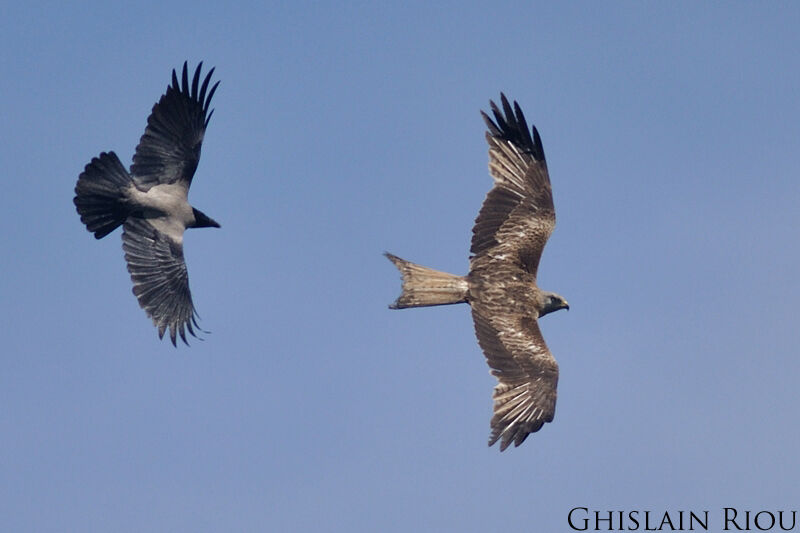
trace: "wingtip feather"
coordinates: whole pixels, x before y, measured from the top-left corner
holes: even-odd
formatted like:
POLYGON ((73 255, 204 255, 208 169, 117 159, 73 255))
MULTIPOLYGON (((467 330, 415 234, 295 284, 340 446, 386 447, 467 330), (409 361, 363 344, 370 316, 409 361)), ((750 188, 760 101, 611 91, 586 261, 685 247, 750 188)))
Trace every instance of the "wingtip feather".
POLYGON ((182 71, 182 75, 181 82, 182 80, 181 92, 188 95, 189 94, 188 77, 188 63, 186 60, 183 65, 182 71))
POLYGON ((200 61, 195 71, 193 76, 191 90, 191 94, 192 98, 197 98, 200 72, 202 67, 202 61, 200 61))

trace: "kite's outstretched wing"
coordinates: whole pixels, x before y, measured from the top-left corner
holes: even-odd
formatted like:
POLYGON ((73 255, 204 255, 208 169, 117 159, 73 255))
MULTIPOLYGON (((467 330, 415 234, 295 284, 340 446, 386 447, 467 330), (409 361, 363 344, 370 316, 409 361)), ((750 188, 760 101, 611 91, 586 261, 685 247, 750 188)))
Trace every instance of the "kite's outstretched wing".
POLYGON ((188 190, 199 161, 204 133, 214 110, 209 111, 210 103, 219 81, 208 90, 209 83, 214 69, 209 70, 201 85, 200 78, 202 62, 197 66, 190 86, 188 76, 186 61, 183 66, 181 84, 174 69, 172 73, 172 83, 161 98, 154 106, 147 122, 147 126, 136 149, 131 170, 136 186, 145 191, 154 185, 178 183, 188 190))
POLYGON ((512 262, 535 277, 542 251, 555 225, 555 215, 550 181, 541 140, 535 127, 529 130, 524 116, 516 101, 512 108, 505 96, 501 94, 502 111, 491 101, 494 121, 482 112, 488 128, 486 136, 489 147, 489 169, 495 183, 485 200, 474 225, 471 248, 473 268, 482 261, 499 259, 512 262))
POLYGON ((558 365, 548 349, 535 319, 515 314, 505 314, 492 311, 485 316, 483 309, 473 307, 473 317, 477 338, 493 374, 499 381, 494 390, 494 415, 491 422, 490 446, 499 440, 501 452, 513 442, 517 447, 532 433, 538 431, 544 424, 553 420, 555 411, 558 376, 558 365))

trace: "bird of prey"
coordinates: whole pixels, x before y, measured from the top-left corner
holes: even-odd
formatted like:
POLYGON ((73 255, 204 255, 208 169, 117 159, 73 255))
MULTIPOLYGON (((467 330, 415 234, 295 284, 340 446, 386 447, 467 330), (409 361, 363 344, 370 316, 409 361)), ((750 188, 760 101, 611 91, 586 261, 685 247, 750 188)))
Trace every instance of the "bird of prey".
POLYGON ((512 442, 517 446, 554 417, 558 376, 558 365, 546 345, 538 324, 538 318, 560 309, 569 309, 568 303, 559 295, 539 289, 536 283, 537 268, 544 247, 555 225, 555 214, 550 181, 541 140, 535 126, 530 131, 517 101, 512 107, 501 92, 502 112, 494 102, 490 102, 494 120, 481 111, 488 128, 486 136, 489 147, 489 169, 494 183, 481 208, 474 225, 471 246, 470 271, 466 276, 456 276, 411 263, 389 253, 385 254, 402 273, 402 294, 390 308, 394 309, 462 303, 470 304, 477 338, 493 374, 498 380, 493 393, 494 409, 488 446, 500 441, 500 451, 505 450, 512 442))
POLYGON ((190 291, 183 251, 183 235, 186 228, 221 227, 218 223, 188 203, 188 192, 199 161, 204 133, 213 113, 209 106, 219 82, 209 88, 213 67, 200 84, 201 63, 197 66, 190 84, 185 61, 180 82, 174 69, 172 73, 172 83, 153 107, 144 132, 136 149, 130 171, 126 170, 114 152, 103 152, 88 163, 76 182, 74 203, 81 220, 97 239, 101 239, 119 226, 123 225, 122 242, 128 269, 133 283, 133 292, 139 303, 158 329, 160 339, 168 328, 171 341, 176 346, 176 334, 188 345, 185 330, 196 337, 193 327, 199 327, 190 291))

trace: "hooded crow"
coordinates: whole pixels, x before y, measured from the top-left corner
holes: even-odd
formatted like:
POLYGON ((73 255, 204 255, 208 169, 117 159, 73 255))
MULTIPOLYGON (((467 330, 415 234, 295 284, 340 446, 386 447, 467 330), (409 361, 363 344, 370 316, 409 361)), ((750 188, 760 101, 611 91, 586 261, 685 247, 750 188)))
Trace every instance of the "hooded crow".
POLYGON ((168 328, 172 343, 176 346, 176 334, 188 345, 185 330, 196 337, 193 326, 199 329, 196 312, 192 301, 183 251, 183 235, 186 228, 221 227, 218 223, 188 203, 188 192, 199 161, 204 133, 214 110, 209 111, 209 105, 219 81, 209 88, 213 67, 200 84, 201 63, 197 66, 190 85, 185 61, 180 84, 174 69, 172 80, 165 93, 153 107, 144 133, 136 149, 129 173, 114 152, 103 152, 86 166, 76 182, 74 203, 81 220, 98 240, 123 225, 122 237, 127 267, 133 282, 133 292, 142 308, 152 320, 161 339, 168 328))

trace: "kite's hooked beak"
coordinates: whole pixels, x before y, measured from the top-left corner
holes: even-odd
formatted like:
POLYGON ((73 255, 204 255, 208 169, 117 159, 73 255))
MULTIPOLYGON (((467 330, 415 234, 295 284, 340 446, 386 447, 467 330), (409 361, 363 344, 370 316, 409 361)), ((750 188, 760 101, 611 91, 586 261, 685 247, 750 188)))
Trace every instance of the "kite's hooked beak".
POLYGON ((567 310, 569 310, 570 307, 569 306, 568 302, 564 301, 563 304, 563 308, 567 310))

